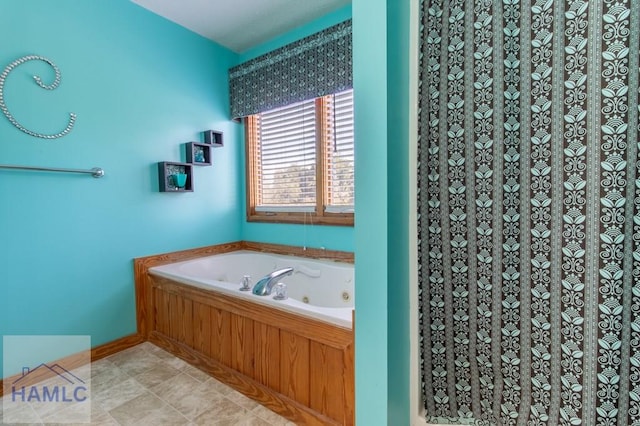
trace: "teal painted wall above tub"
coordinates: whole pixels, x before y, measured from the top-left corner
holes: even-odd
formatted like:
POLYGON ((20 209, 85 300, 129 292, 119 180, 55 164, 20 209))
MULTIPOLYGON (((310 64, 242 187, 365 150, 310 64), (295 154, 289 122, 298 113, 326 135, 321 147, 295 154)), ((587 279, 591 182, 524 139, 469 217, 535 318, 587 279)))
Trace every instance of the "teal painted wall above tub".
POLYGON ((411 117, 417 117, 417 106, 410 103, 411 78, 417 78, 417 69, 411 69, 412 60, 417 54, 411 51, 413 45, 410 40, 411 18, 411 0, 388 0, 387 15, 387 88, 388 92, 387 131, 387 178, 389 190, 387 194, 388 222, 388 273, 387 277, 388 339, 387 351, 388 357, 388 402, 387 423, 391 425, 409 425, 414 419, 410 418, 417 413, 410 413, 410 354, 411 344, 410 325, 412 312, 410 302, 411 264, 410 260, 412 236, 410 232, 412 216, 410 197, 410 171, 417 160, 410 155, 411 117))
POLYGON ((67 137, 50 141, 36 139, 19 132, 0 114, 0 163, 80 168, 103 167, 108 175, 100 180, 85 176, 0 170, 0 334, 91 334, 94 346, 135 332, 132 261, 135 257, 240 239, 356 251, 356 405, 358 425, 408 424, 409 391, 407 250, 407 171, 411 160, 407 158, 406 135, 407 99, 407 56, 394 50, 407 48, 406 9, 411 0, 354 0, 354 83, 356 91, 356 209, 356 228, 245 223, 243 137, 241 125, 229 121, 227 68, 351 17, 351 8, 346 8, 239 55, 235 54, 125 0, 0 0, 0 69, 26 53, 47 56, 61 68, 62 84, 56 91, 47 92, 34 85, 29 76, 36 71, 50 77, 50 70, 40 64, 26 64, 13 72, 7 84, 7 102, 16 117, 37 131, 58 131, 71 110, 79 115, 76 127, 67 137), (195 192, 180 194, 157 193, 156 161, 184 160, 181 144, 196 139, 204 128, 225 131, 225 147, 214 150, 213 167, 195 168, 195 192))
POLYGON ((323 30, 329 27, 345 21, 352 18, 352 7, 350 4, 325 15, 304 25, 297 27, 266 42, 262 43, 239 54, 239 63, 250 60, 286 45, 323 30))
POLYGON ((356 217, 355 240, 356 311, 355 324, 356 416, 357 424, 403 426, 412 424, 410 409, 410 321, 409 288, 410 283, 409 184, 409 170, 416 160, 409 157, 409 116, 417 113, 409 104, 410 76, 417 71, 410 68, 410 5, 413 0, 353 0, 355 125, 356 129, 356 217))
POLYGON ((15 69, 6 81, 5 99, 14 116, 32 130, 53 134, 65 126, 69 111, 78 115, 76 128, 64 138, 52 140, 38 139, 21 133, 0 114, 0 164, 80 168, 103 167, 107 175, 99 180, 85 175, 0 170, 0 334, 90 334, 95 346, 135 332, 135 318, 132 258, 241 239, 242 204, 240 198, 240 125, 229 120, 227 69, 238 61, 236 54, 126 0, 1 0, 0 5, 0 70, 17 58, 30 54, 42 55, 57 63, 63 77, 59 88, 50 92, 35 86, 30 76, 37 72, 48 82, 53 72, 43 64, 30 62, 15 69), (200 130, 219 129, 225 133, 225 147, 213 150, 213 166, 194 168, 194 193, 158 193, 157 161, 185 161, 183 143, 200 140, 200 130))
MULTIPOLYGON (((315 225, 311 222, 306 225, 284 224, 276 224, 249 222, 245 219, 242 224, 242 235, 244 240, 318 248, 323 248, 335 250, 354 251, 354 227, 315 225)), ((351 18, 351 4, 337 10, 307 24, 290 31, 271 40, 246 51, 239 56, 239 63, 247 61, 322 30, 351 18)), ((244 213, 246 209, 245 174, 244 169, 238 179, 242 182, 241 189, 242 208, 244 213)), ((244 146, 244 132, 239 138, 239 143, 244 146)), ((244 147, 241 153, 243 168, 244 166, 244 147)))
POLYGON ((388 172, 387 159, 387 114, 388 110, 386 0, 355 0, 353 4, 354 90, 356 150, 355 169, 356 191, 356 224, 355 235, 356 257, 355 267, 356 287, 355 314, 355 365, 356 419, 358 425, 386 425, 387 413, 388 381, 387 374, 389 363, 387 351, 388 345, 388 308, 387 304, 388 268, 388 187, 386 177, 388 172), (377 31, 368 31, 373 27, 377 31))

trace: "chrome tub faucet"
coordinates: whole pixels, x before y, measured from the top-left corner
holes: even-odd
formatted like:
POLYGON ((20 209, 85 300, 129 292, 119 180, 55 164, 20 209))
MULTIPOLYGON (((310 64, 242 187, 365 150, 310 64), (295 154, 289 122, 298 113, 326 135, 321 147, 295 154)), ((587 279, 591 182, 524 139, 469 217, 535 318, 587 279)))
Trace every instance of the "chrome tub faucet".
POLYGON ((258 295, 263 296, 270 295, 275 284, 283 277, 293 274, 295 268, 289 267, 287 268, 279 269, 265 276, 259 280, 253 288, 252 293, 258 295))

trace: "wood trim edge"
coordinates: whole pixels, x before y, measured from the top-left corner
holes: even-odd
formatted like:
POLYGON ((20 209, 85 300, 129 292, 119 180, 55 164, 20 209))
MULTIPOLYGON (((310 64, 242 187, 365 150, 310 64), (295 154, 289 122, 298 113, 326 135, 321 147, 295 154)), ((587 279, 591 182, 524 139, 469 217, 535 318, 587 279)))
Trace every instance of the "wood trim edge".
POLYGON ((140 334, 135 333, 95 347, 91 349, 91 361, 93 362, 135 346, 144 342, 145 340, 140 334))
MULTIPOLYGON (((135 333, 95 347, 90 350, 90 361, 93 362, 144 342, 144 339, 137 333, 135 333)), ((85 364, 87 358, 85 352, 81 352, 72 354, 59 360, 48 362, 51 364, 62 364, 71 368, 78 368, 85 364)), ((5 384, 14 383, 21 375, 14 375, 0 379, 0 398, 5 394, 5 384)), ((39 382, 40 380, 35 380, 32 384, 39 382)), ((41 380, 49 378, 42 376, 41 380)))
POLYGON ((354 263, 355 259, 353 252, 333 250, 328 250, 320 248, 312 248, 287 245, 268 243, 245 241, 241 241, 242 247, 243 249, 247 250, 277 254, 310 258, 322 260, 330 260, 348 263, 354 263))

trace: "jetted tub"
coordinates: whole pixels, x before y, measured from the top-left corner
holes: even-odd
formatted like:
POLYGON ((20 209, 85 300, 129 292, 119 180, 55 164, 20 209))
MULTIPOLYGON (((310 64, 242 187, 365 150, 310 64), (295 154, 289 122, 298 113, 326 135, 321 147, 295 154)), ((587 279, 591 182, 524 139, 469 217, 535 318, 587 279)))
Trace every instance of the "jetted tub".
POLYGON ((354 269, 352 264, 346 263, 264 253, 249 251, 236 251, 153 267, 148 270, 152 274, 204 289, 212 290, 236 297, 316 319, 346 328, 352 329, 352 312, 354 305, 354 269), (288 300, 274 300, 275 290, 269 296, 258 296, 249 291, 239 291, 243 275, 250 275, 252 288, 259 279, 276 270, 293 266, 294 270, 293 275, 285 276, 277 281, 287 285, 288 300))

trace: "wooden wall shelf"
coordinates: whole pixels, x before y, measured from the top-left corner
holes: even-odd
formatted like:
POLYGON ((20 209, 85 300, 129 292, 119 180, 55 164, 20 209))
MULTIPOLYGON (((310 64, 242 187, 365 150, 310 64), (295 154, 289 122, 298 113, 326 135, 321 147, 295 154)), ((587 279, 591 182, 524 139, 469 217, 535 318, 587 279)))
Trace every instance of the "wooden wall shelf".
POLYGON ((212 130, 207 130, 203 132, 204 134, 204 143, 209 145, 213 147, 223 147, 223 132, 212 130))
POLYGON ((212 164, 211 145, 207 144, 200 143, 194 142, 190 142, 186 144, 186 159, 188 163, 199 166, 208 166, 212 164))
POLYGON ((174 162, 165 162, 158 162, 159 192, 193 192, 193 165, 188 163, 174 162), (172 176, 178 173, 185 173, 187 176, 185 187, 181 188, 175 185, 172 176))

